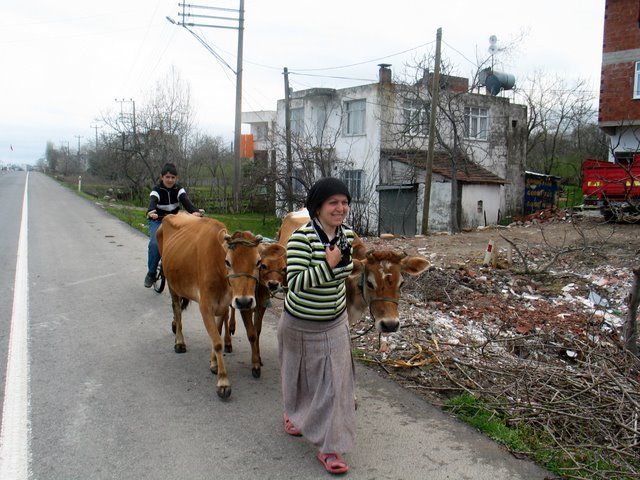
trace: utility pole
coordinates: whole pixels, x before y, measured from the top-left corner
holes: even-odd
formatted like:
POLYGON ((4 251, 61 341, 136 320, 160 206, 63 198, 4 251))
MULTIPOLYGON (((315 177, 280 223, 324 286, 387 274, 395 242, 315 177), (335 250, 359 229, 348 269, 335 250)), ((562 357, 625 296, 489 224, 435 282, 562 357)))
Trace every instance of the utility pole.
MULTIPOLYGON (((121 107, 120 119, 124 128, 127 126, 124 121, 124 116, 123 105, 125 103, 132 103, 131 126, 133 135, 134 145, 134 151, 137 146, 136 121, 135 100, 131 99, 127 100, 123 99, 121 100, 115 99, 115 101, 120 103, 121 107)), ((125 150, 125 133, 123 130, 122 135, 123 135, 122 142, 122 149, 125 150)))
POLYGON ((288 68, 284 67, 285 106, 285 132, 286 154, 286 185, 287 205, 289 213, 293 211, 293 170, 292 159, 291 136, 290 100, 290 93, 288 77, 288 68))
POLYGON ((95 149, 97 152, 98 146, 98 129, 103 127, 97 125, 92 125, 89 127, 95 129, 95 149))
POLYGON ((80 153, 80 139, 84 137, 82 136, 77 135, 73 136, 76 137, 78 141, 77 156, 77 164, 78 168, 82 168, 83 167, 80 153))
POLYGON ((77 155, 79 159, 80 156, 80 139, 84 137, 82 136, 76 135, 73 137, 77 138, 78 142, 77 155))
POLYGON ((170 23, 181 26, 191 33, 217 60, 231 70, 236 76, 236 89, 234 135, 234 176, 232 190, 234 212, 240 212, 240 174, 241 160, 240 156, 242 95, 243 36, 244 26, 244 0, 239 0, 239 6, 237 10, 233 9, 191 4, 177 3, 183 10, 177 14, 182 19, 178 23, 170 17, 166 17, 170 23), (208 43, 189 27, 205 27, 238 30, 237 53, 237 62, 235 72, 224 60, 208 43), (230 17, 199 14, 194 14, 187 12, 186 8, 191 9, 210 10, 236 13, 237 17, 230 17), (217 24, 185 22, 185 19, 197 18, 199 22, 237 22, 237 27, 222 23, 217 24))
POLYGON ((442 28, 438 28, 437 32, 435 62, 431 96, 430 121, 429 129, 428 148, 425 169, 425 183, 423 207, 422 227, 421 232, 424 235, 428 235, 429 231, 428 225, 429 219, 430 197, 431 192, 432 174, 435 140, 435 132, 437 109, 440 88, 439 83, 441 48, 442 32, 442 28))

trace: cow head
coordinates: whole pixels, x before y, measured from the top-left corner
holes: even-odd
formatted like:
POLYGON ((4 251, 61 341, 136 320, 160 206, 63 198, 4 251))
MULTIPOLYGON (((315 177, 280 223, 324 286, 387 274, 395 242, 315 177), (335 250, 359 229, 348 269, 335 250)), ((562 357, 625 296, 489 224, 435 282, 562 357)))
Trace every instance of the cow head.
POLYGON ((223 240, 222 244, 225 246, 226 254, 225 262, 227 270, 227 278, 231 287, 232 295, 231 307, 240 310, 250 310, 256 307, 255 293, 261 259, 258 246, 262 240, 261 236, 255 236, 249 231, 237 231, 231 236, 226 231, 222 231, 223 240))
POLYGON ((271 294, 282 290, 286 285, 286 249, 280 244, 275 243, 267 245, 261 245, 259 249, 261 262, 259 269, 259 282, 268 289, 271 294))
POLYGON ((415 276, 425 271, 431 265, 425 258, 417 256, 408 257, 405 253, 386 251, 368 251, 365 258, 361 263, 354 259, 354 275, 359 273, 358 288, 374 322, 377 330, 382 333, 396 332, 400 326, 398 307, 400 295, 400 289, 404 281, 402 275, 404 273, 415 276))

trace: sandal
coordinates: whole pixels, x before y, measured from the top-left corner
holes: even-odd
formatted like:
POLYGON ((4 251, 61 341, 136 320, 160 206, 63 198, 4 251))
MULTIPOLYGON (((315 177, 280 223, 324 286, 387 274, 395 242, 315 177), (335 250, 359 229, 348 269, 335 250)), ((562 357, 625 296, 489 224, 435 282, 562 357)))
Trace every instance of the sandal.
POLYGON ((349 468, 345 461, 339 453, 324 453, 320 452, 317 456, 318 460, 322 463, 327 472, 334 474, 339 474, 346 473, 349 469, 349 468))
POLYGON ((284 417, 284 429, 287 434, 298 437, 302 435, 301 431, 296 428, 289 418, 285 412, 284 417))

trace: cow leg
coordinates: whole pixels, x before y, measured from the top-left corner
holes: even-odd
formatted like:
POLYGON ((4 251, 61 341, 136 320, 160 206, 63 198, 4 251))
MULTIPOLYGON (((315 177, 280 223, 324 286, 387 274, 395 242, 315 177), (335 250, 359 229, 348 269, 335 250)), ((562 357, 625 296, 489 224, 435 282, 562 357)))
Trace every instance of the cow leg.
POLYGON ((240 310, 247 334, 247 337, 251 346, 252 356, 251 354, 252 370, 252 374, 254 378, 259 378, 261 374, 261 365, 258 341, 258 336, 254 327, 253 320, 253 312, 250 310, 240 310))
POLYGON ((217 374, 217 393, 220 398, 225 399, 229 397, 231 393, 231 386, 228 377, 223 358, 223 344, 220 332, 224 321, 224 317, 228 316, 228 312, 224 315, 214 317, 212 307, 205 302, 201 302, 200 309, 205 327, 211 339, 212 344, 212 348, 210 366, 212 373, 217 374))
POLYGON ((254 327, 257 335, 256 346, 258 352, 258 356, 261 366, 263 366, 263 363, 261 359, 260 346, 260 338, 262 326, 263 319, 266 309, 265 307, 258 306, 255 310, 253 315, 254 321, 254 327))
POLYGON ((173 316, 172 329, 175 335, 174 351, 177 353, 186 353, 186 346, 182 331, 182 299, 174 292, 170 289, 172 304, 173 316))
POLYGON ((231 335, 234 335, 235 333, 236 328, 235 309, 232 308, 230 317, 229 322, 229 331, 231 335))
POLYGON ((230 311, 228 317, 223 318, 224 336, 224 353, 229 353, 233 352, 231 335, 235 332, 235 309, 229 307, 230 311))

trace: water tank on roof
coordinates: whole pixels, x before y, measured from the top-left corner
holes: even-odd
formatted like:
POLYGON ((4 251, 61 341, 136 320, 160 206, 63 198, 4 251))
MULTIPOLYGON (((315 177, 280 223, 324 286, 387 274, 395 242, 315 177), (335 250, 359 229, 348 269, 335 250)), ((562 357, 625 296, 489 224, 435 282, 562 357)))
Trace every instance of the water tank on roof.
POLYGON ((480 72, 479 80, 481 85, 486 85, 487 91, 490 95, 495 96, 503 90, 511 90, 515 84, 515 76, 511 74, 493 71, 491 68, 486 68, 480 72))

